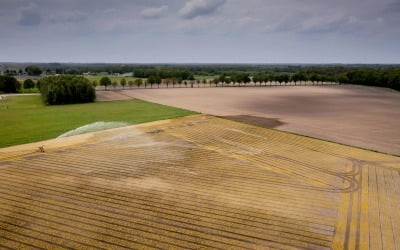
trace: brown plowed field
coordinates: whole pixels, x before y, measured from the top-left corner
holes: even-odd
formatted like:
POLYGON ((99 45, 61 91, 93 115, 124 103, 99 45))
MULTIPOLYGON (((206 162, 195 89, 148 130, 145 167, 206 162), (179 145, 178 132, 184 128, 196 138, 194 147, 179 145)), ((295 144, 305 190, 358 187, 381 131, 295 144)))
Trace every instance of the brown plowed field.
POLYGON ((222 88, 140 89, 123 91, 124 97, 128 96, 149 101, 187 109, 208 114, 220 116, 228 116, 236 120, 241 117, 241 121, 268 127, 275 127, 280 130, 292 132, 332 141, 393 154, 400 155, 400 92, 383 89, 359 86, 342 86, 300 86, 278 87, 222 88))
POLYGON ((0 248, 76 248, 117 249, 133 248, 216 249, 263 249, 268 248, 291 249, 393 249, 400 247, 400 158, 277 131, 252 126, 209 116, 197 115, 172 120, 156 122, 32 144, 0 149, 0 248), (45 153, 35 152, 36 147, 44 145, 45 153))

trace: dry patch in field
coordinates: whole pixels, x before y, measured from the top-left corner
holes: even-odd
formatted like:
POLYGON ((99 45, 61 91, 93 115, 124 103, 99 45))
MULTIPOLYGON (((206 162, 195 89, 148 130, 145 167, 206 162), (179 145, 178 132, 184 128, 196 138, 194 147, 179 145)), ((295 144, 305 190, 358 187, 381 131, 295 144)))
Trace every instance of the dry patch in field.
POLYGON ((96 100, 101 101, 105 101, 122 100, 128 100, 133 98, 125 94, 121 91, 117 91, 110 89, 112 90, 107 91, 101 90, 97 90, 96 93, 96 100))
POLYGON ((156 122, 4 149, 0 149, 0 247, 21 248, 97 248, 111 249, 134 248, 207 248, 220 249, 251 248, 368 249, 392 249, 400 246, 400 171, 400 158, 248 125, 204 115, 197 115, 172 120, 156 122), (45 153, 34 152, 38 145, 44 145, 45 153))

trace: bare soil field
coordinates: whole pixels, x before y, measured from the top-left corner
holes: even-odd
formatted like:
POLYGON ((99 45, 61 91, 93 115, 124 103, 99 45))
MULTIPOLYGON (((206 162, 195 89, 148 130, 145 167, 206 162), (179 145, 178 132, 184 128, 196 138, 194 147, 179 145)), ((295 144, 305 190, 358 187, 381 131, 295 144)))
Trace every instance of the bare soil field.
POLYGON ((257 125, 276 128, 280 130, 292 132, 350 145, 388 153, 400 155, 400 93, 384 89, 359 86, 342 86, 308 86, 245 88, 215 88, 175 89, 147 89, 127 90, 123 91, 124 97, 128 96, 149 101, 187 109, 203 113, 226 117, 257 125))
POLYGON ((399 208, 400 158, 342 145, 204 115, 196 115, 177 119, 155 122, 48 141, 0 149, 0 248, 85 249, 124 249, 128 248, 199 249, 392 249, 400 247, 400 212, 399 208), (44 152, 37 152, 37 146, 43 146, 44 152))

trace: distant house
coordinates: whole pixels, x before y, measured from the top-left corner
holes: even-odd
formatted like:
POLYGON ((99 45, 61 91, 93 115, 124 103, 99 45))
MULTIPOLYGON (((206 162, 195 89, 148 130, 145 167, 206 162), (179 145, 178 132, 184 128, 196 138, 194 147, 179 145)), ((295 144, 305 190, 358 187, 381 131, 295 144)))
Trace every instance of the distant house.
POLYGON ((106 72, 100 72, 99 75, 108 75, 110 73, 106 72))
POLYGON ((129 72, 127 73, 121 74, 121 76, 126 77, 133 77, 134 73, 135 72, 129 72))
POLYGON ((18 75, 18 68, 12 67, 8 67, 4 72, 5 74, 12 75, 18 75))

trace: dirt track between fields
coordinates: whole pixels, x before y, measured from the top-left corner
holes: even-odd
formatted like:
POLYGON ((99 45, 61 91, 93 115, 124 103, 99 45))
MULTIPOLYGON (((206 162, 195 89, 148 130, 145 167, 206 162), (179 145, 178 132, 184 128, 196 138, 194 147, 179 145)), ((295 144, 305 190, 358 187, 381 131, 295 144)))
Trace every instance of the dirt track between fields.
POLYGON ((282 130, 369 149, 400 155, 400 93, 384 89, 356 86, 297 86, 289 87, 226 88, 164 89, 124 90, 120 95, 124 97, 128 96, 154 102, 219 116, 228 116, 238 121, 242 116, 242 121, 257 125, 276 128, 282 130))

